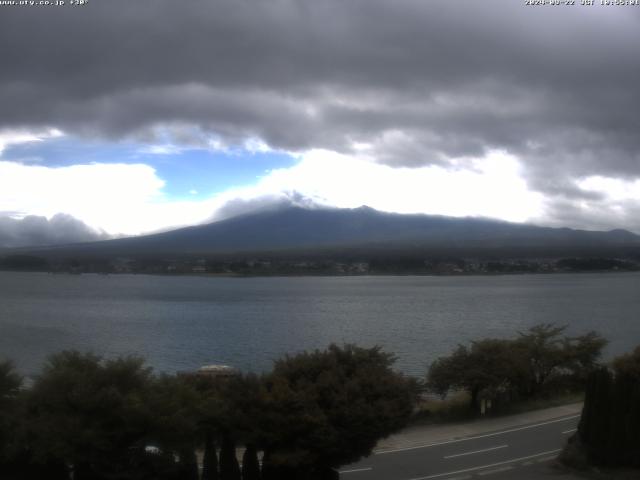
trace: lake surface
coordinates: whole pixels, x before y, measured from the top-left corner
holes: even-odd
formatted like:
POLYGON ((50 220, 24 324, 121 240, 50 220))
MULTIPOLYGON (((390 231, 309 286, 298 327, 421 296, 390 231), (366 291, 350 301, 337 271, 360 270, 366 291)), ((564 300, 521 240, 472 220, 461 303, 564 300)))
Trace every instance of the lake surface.
POLYGON ((408 374, 422 376, 433 358, 450 352, 458 343, 485 337, 508 337, 541 321, 569 325, 568 332, 579 334, 594 328, 611 341, 606 351, 607 357, 630 350, 640 342, 640 273, 436 277, 422 276, 229 278, 129 275, 64 275, 0 272, 0 357, 12 358, 22 373, 36 373, 48 354, 64 349, 90 350, 103 355, 142 354, 156 370, 170 372, 194 369, 204 364, 224 363, 255 372, 269 369, 273 360, 283 354, 327 346, 330 342, 355 343, 364 346, 381 345, 398 356, 396 367, 408 374))

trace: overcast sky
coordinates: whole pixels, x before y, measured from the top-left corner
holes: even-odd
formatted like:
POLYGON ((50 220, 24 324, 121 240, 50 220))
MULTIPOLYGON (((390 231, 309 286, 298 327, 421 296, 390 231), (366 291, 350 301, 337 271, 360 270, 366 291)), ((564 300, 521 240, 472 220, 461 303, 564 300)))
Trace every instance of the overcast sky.
POLYGON ((221 218, 267 205, 288 203, 355 207, 365 204, 381 210, 495 217, 512 221, 592 229, 626 228, 640 234, 640 7, 620 6, 526 6, 524 0, 321 0, 192 0, 91 0, 84 6, 0 6, 0 215, 16 221, 0 222, 5 238, 32 238, 19 233, 36 225, 63 238, 67 228, 72 235, 134 234, 221 218))

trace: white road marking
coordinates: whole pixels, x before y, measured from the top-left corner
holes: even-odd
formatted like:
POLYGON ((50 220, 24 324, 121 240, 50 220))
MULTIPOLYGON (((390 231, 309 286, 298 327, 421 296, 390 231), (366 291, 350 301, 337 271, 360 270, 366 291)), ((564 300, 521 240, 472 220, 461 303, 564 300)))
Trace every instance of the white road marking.
POLYGON ((574 429, 565 430, 567 431, 562 431, 562 434, 567 434, 572 433, 578 430, 576 429, 578 428, 572 428, 574 429))
POLYGON ((351 473, 362 472, 366 471, 370 471, 374 468, 370 467, 365 467, 367 468, 362 468, 347 470, 343 470, 339 471, 340 474, 351 473))
POLYGON ((498 446, 475 451, 462 453, 446 456, 443 457, 447 459, 459 457, 473 454, 486 452, 509 447, 506 445, 507 444, 498 446))
POLYGON ((553 460, 557 457, 555 456, 551 456, 547 457, 544 457, 536 460, 537 463, 542 463, 553 460))
POLYGON ((503 466, 505 467, 501 467, 493 469, 480 472, 478 472, 478 475, 481 476, 498 473, 505 471, 511 470, 515 467, 511 466, 503 466))
POLYGON ((374 455, 378 455, 398 452, 419 449, 448 444, 490 437, 538 427, 560 422, 571 420, 580 417, 580 415, 572 415, 574 416, 565 417, 537 424, 514 428, 498 432, 457 439, 441 442, 421 445, 417 446, 385 450, 374 452, 374 455))
POLYGON ((526 456, 486 465, 475 467, 473 467, 461 470, 425 476, 421 477, 416 477, 409 480, 425 480, 463 473, 485 469, 499 466, 513 463, 533 458, 552 454, 557 453, 561 451, 561 449, 557 449, 555 450, 542 452, 537 454, 526 456))

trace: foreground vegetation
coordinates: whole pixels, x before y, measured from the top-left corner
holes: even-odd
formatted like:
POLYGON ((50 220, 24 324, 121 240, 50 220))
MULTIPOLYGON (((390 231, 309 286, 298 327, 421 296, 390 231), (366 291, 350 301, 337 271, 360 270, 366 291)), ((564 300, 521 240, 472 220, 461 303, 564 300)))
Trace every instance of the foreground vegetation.
POLYGON ((563 461, 570 466, 585 468, 590 466, 640 468, 640 345, 631 353, 621 356, 614 360, 610 368, 602 367, 596 370, 590 375, 586 391, 584 408, 577 432, 571 439, 562 456, 563 461))
POLYGON ((487 410, 508 409, 515 404, 539 399, 545 397, 555 397, 583 391, 587 376, 598 367, 602 350, 607 341, 594 331, 575 337, 563 335, 566 328, 542 323, 533 327, 512 339, 497 339, 489 338, 473 342, 469 345, 460 345, 448 356, 441 357, 432 363, 427 375, 427 386, 430 391, 444 397, 454 392, 465 391, 468 395, 470 411, 483 413, 487 410))
POLYGON ((376 443, 416 418, 421 393, 454 398, 458 419, 492 411, 505 412, 550 401, 582 395, 588 380, 587 395, 578 444, 590 462, 636 465, 640 440, 640 349, 615 361, 612 372, 597 362, 607 341, 593 331, 573 338, 564 334, 565 328, 542 323, 510 339, 482 339, 460 347, 432 363, 424 386, 392 370, 394 357, 377 347, 368 349, 349 345, 284 357, 265 375, 240 374, 224 377, 196 373, 156 376, 141 358, 129 357, 106 360, 92 354, 66 351, 52 356, 28 388, 9 362, 0 362, 0 477, 4 480, 252 480, 337 479, 336 469, 370 454, 376 443))
POLYGON ((22 390, 20 378, 8 362, 0 365, 0 475, 2 479, 75 480, 139 479, 168 480, 312 479, 337 478, 334 468, 357 460, 370 452, 379 439, 403 427, 411 415, 416 391, 415 383, 392 370, 393 357, 377 348, 365 349, 349 345, 341 347, 333 345, 326 350, 286 357, 276 362, 272 372, 262 376, 244 375, 224 379, 197 375, 154 376, 139 358, 102 359, 94 355, 68 351, 52 356, 30 388, 22 390), (236 446, 245 446, 242 469, 236 458, 236 446), (196 458, 196 450, 204 451, 201 478, 196 458), (257 458, 259 450, 263 455, 261 468, 257 458))

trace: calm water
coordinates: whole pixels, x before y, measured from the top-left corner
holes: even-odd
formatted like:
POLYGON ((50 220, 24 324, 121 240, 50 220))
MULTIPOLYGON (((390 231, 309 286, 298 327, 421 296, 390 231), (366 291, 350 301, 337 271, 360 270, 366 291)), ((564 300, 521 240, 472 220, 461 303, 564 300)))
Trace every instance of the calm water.
POLYGON ((459 342, 490 336, 509 336, 538 322, 568 323, 571 334, 596 329, 611 340, 606 356, 627 351, 640 342, 640 273, 612 274, 488 276, 466 277, 317 277, 291 278, 224 278, 112 275, 59 275, 0 272, 0 357, 11 357, 23 373, 35 372, 49 353, 70 348, 89 350, 105 355, 141 353, 156 370, 169 371, 194 369, 205 363, 227 363, 253 372, 269 369, 272 360, 284 353, 325 346, 332 342, 354 342, 364 346, 381 345, 398 355, 397 367, 409 374, 422 375, 432 359, 446 353, 459 342))

